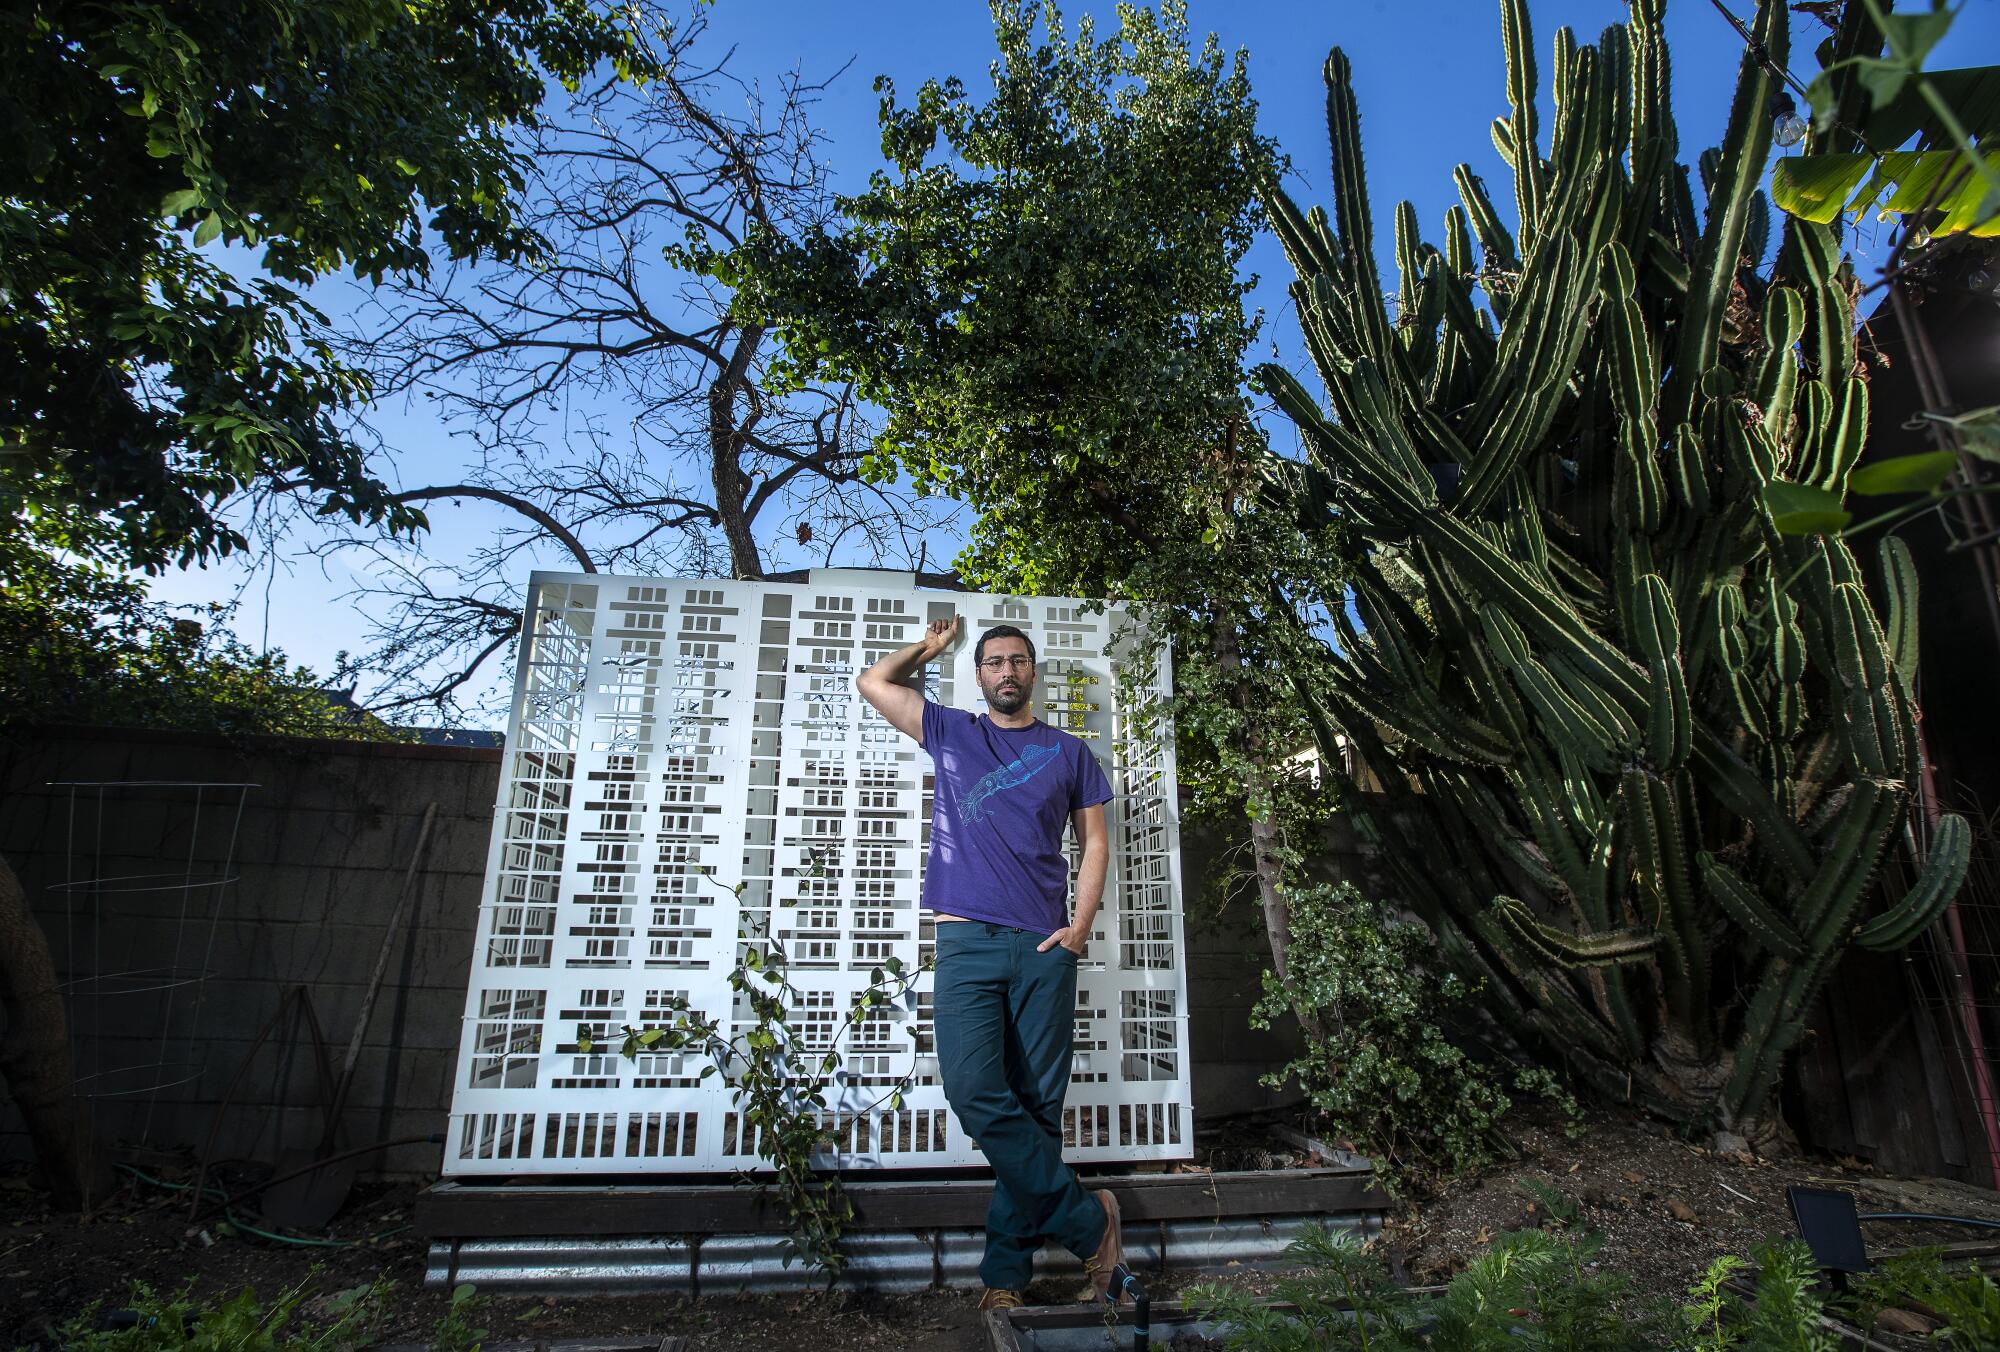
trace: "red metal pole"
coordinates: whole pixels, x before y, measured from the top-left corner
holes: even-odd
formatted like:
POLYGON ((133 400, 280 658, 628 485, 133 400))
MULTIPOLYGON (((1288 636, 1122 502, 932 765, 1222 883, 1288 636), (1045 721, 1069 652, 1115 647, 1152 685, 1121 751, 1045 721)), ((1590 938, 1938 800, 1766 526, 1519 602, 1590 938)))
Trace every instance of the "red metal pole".
MULTIPOLYGON (((1975 1105, 1986 1141, 1989 1167, 1995 1189, 2000 1191, 2000 1097, 1988 1057, 1970 975, 1970 962, 1958 900, 1954 897, 1943 916, 1947 955, 1969 1055, 1975 1105)), ((1920 790, 1928 833, 1934 837, 1939 815, 1932 764, 1921 722, 1918 727, 1919 749, 1922 763, 1920 790)))

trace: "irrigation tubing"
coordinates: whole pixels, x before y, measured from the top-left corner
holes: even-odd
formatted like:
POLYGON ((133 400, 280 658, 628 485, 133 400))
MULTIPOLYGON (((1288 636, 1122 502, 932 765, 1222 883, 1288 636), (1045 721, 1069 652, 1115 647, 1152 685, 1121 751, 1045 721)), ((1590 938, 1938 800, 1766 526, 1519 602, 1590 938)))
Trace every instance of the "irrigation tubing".
POLYGON ((2000 1229, 2000 1221, 1929 1213, 1888 1212, 1884 1213, 1860 1213, 1856 1219, 1864 1221, 1934 1222, 1994 1229, 2000 1229))
MULTIPOLYGON (((412 1227, 407 1225, 392 1228, 355 1240, 321 1239, 290 1235, 266 1230, 246 1222, 229 1210, 225 1201, 223 1208, 226 1219, 238 1230, 269 1241, 296 1246, 340 1248, 364 1246, 407 1231, 412 1227)), ((128 1164, 116 1161, 116 1167, 150 1184, 173 1191, 190 1191, 194 1185, 160 1179, 128 1164)), ((208 1195, 221 1196, 221 1189, 203 1189, 208 1195)))
MULTIPOLYGON (((220 1206, 225 1209, 248 1196, 263 1192, 278 1184, 317 1170, 331 1163, 401 1145, 424 1143, 441 1144, 445 1139, 442 1133, 428 1133, 375 1142, 348 1150, 316 1158, 306 1165, 261 1181, 227 1196, 220 1206)), ((190 1217, 191 1222, 199 1217, 203 1203, 198 1198, 190 1217)))

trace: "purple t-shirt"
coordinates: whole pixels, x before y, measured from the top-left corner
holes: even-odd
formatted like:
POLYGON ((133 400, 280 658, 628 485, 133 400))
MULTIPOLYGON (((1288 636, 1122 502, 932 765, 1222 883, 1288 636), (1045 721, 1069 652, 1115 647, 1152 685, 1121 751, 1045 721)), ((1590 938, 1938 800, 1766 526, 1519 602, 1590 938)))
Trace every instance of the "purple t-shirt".
POLYGON ((922 743, 935 765, 933 824, 924 888, 924 905, 946 914, 1049 933, 1068 924, 1068 868, 1061 846, 1070 813, 1108 801, 1113 793, 1096 759, 1082 740, 1038 721, 1021 730, 999 727, 990 718, 926 701, 923 708, 922 743))

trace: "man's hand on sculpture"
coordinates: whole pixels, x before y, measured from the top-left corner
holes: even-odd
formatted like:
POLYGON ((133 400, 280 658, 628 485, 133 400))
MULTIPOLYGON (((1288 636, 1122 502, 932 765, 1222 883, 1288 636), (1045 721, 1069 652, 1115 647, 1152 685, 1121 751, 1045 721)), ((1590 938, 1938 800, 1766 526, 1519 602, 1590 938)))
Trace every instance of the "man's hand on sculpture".
POLYGON ((1085 955, 1090 936, 1090 929, 1073 925, 1057 930, 1039 945, 1037 951, 1044 952, 1059 943, 1080 958, 1085 955))
POLYGON ((953 614, 950 618, 935 620, 928 627, 925 640, 927 645, 926 661, 933 660, 950 649, 957 638, 961 621, 960 617, 953 614))

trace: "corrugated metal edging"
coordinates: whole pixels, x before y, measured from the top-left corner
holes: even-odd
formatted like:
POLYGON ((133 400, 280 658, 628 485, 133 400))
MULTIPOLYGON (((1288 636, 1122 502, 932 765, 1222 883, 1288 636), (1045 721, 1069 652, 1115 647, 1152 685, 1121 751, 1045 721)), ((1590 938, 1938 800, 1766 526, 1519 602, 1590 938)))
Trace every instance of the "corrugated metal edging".
MULTIPOLYGON (((822 1284, 810 1271, 781 1261, 781 1235, 741 1235, 460 1240, 435 1242, 430 1247, 424 1284, 440 1288, 468 1281, 483 1290, 575 1295, 643 1291, 693 1294, 784 1293, 822 1284)), ((1271 1267, 1283 1264, 1283 1250, 1306 1227, 1319 1224, 1338 1232, 1373 1235, 1381 1226, 1379 1211, 1128 1224, 1123 1236, 1128 1261, 1137 1273, 1212 1273, 1228 1267, 1271 1267)), ((850 1262, 838 1286, 887 1293, 976 1286, 985 1236, 978 1230, 855 1232, 842 1241, 850 1262)), ((1035 1257, 1035 1277, 1059 1280, 1079 1272, 1075 1257, 1050 1244, 1035 1257)))

